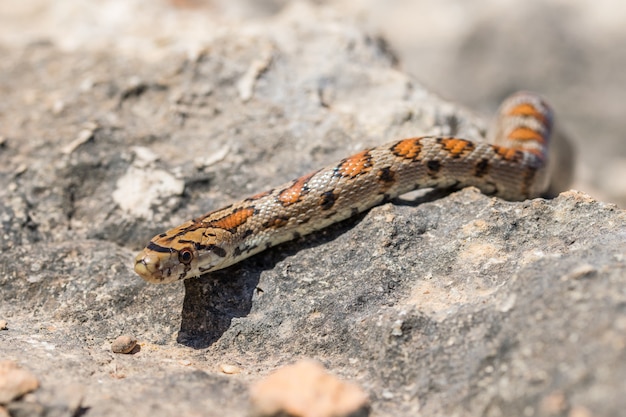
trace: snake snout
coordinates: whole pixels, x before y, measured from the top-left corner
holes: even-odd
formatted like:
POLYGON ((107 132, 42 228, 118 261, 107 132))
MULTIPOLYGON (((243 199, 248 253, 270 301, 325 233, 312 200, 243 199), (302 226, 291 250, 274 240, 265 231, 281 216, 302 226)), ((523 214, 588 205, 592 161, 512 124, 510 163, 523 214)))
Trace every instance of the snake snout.
POLYGON ((135 259, 134 271, 145 280, 149 282, 156 283, 160 282, 160 262, 159 258, 152 255, 141 252, 135 259))

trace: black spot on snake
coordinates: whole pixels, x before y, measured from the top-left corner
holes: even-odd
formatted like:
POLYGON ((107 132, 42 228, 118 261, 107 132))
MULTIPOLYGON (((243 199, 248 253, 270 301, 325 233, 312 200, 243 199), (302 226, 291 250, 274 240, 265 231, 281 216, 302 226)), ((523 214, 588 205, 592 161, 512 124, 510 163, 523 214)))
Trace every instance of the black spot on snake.
POLYGON ((147 245, 147 249, 150 250, 157 252, 164 253, 173 253, 174 249, 161 246, 153 242, 151 242, 147 245))
POLYGON ((218 256, 221 257, 225 257, 226 255, 226 250, 216 245, 208 245, 207 244, 206 249, 214 253, 218 256))
POLYGON ((322 210, 328 210, 334 206, 336 199, 336 197, 332 191, 327 191, 323 193, 321 197, 320 206, 322 210))
POLYGON ((384 167, 378 172, 378 176, 379 180, 385 183, 393 183, 395 179, 395 172, 390 168, 392 167, 384 167))
POLYGON ((197 242, 193 242, 194 248, 199 251, 204 250, 208 247, 207 246, 197 242))
POLYGON ((441 169, 442 165, 440 161, 436 160, 430 160, 426 163, 429 172, 427 173, 431 176, 436 175, 441 169))
POLYGON ((487 158, 483 158, 475 164, 474 169, 474 174, 476 177, 481 178, 487 174, 489 170, 489 161, 487 158))

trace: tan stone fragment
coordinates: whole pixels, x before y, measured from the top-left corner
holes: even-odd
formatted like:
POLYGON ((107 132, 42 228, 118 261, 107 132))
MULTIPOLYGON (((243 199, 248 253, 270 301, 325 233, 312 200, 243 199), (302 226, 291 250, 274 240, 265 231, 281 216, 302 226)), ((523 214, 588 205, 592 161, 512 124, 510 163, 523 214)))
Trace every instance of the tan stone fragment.
POLYGON ((137 344, 137 339, 132 336, 127 335, 123 335, 118 337, 112 342, 111 346, 111 350, 115 353, 127 354, 132 353, 135 348, 137 344))
POLYGON ((5 404, 15 399, 20 397, 29 392, 33 391, 39 387, 39 381, 32 373, 19 367, 14 361, 0 361, 0 404, 5 404))
POLYGON ((368 414, 369 408, 369 402, 366 394, 355 384, 345 382, 330 374, 318 363, 306 360, 292 365, 283 367, 252 387, 250 396, 253 414, 259 416, 267 416, 282 415, 298 417, 323 417, 364 416, 368 414))

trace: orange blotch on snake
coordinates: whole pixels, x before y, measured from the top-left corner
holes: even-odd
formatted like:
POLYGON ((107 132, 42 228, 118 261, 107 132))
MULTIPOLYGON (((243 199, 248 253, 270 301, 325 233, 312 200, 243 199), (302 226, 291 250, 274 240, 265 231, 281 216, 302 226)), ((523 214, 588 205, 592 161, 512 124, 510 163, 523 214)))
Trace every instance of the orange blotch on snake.
POLYGON ((422 150, 422 145, 420 142, 420 138, 412 138, 408 139, 402 140, 394 145, 390 150, 395 155, 407 159, 416 160, 419 156, 422 150))
POLYGON ((362 174, 364 174, 370 171, 372 167, 372 157, 368 149, 363 151, 343 160, 335 171, 343 177, 347 177, 354 178, 362 174))
POLYGON ((517 105, 506 112, 506 116, 510 116, 531 117, 538 120, 546 127, 549 123, 549 122, 544 113, 539 110, 533 105, 529 103, 522 103, 517 105))
POLYGON ((508 139, 512 140, 529 141, 534 141, 544 145, 545 139, 543 135, 539 132, 530 128, 526 127, 518 127, 510 132, 508 135, 508 139))
POLYGON ((444 150, 449 153, 452 158, 458 158, 466 155, 471 152, 475 149, 475 145, 467 140, 454 138, 443 138, 438 142, 440 142, 444 150))
POLYGON ((250 217, 254 215, 254 210, 251 206, 246 208, 239 208, 234 210, 229 214, 219 219, 210 222, 208 225, 210 227, 218 228, 226 230, 233 230, 237 228, 246 222, 250 217))
POLYGON ((301 200, 302 196, 306 194, 308 190, 307 186, 308 182, 317 172, 315 172, 304 176, 294 181, 292 185, 279 193, 277 198, 281 202, 283 206, 288 206, 297 203, 301 200))
POLYGON ((503 147, 493 145, 493 148, 496 154, 503 159, 510 162, 517 162, 523 159, 523 153, 521 150, 513 148, 503 147))

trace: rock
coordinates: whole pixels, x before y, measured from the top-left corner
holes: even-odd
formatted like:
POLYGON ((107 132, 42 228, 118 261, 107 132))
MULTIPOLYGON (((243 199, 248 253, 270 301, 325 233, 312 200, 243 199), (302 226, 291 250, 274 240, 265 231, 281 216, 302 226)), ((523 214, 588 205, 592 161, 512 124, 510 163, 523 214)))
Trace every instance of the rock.
POLYGON ((46 412, 45 407, 40 404, 31 402, 15 402, 8 405, 8 411, 11 417, 46 417, 46 412))
POLYGON ((137 346, 137 340, 132 336, 127 335, 123 335, 118 337, 113 341, 111 345, 111 349, 113 353, 118 353, 125 354, 132 353, 137 346))
POLYGON ((84 395, 84 388, 81 384, 69 383, 66 385, 54 385, 44 387, 31 394, 22 401, 13 402, 7 405, 11 417, 33 417, 37 416, 46 417, 70 417, 78 415, 86 410, 81 408, 82 399, 84 395))
POLYGON ((296 417, 352 417, 368 415, 368 397, 357 385, 345 382, 328 373, 320 364, 312 361, 301 361, 295 364, 281 368, 252 387, 250 394, 253 415, 264 416, 276 416, 280 415, 296 417))
POLYGON ((7 330, 8 328, 8 324, 6 320, 0 320, 0 330, 7 330))
POLYGON ((39 386, 39 382, 36 376, 30 372, 24 369, 21 369, 14 361, 4 361, 0 362, 0 404, 6 404, 38 388, 39 386))
POLYGON ((220 371, 225 374, 237 374, 241 372, 241 368, 235 365, 229 364, 220 364, 219 367, 220 371))
MULTIPOLYGON (((226 31, 198 40, 197 48, 185 55, 176 50, 178 35, 163 36, 156 13, 131 13, 124 16, 155 16, 148 26, 132 26, 165 49, 157 57, 130 53, 105 31, 107 48, 66 48, 66 24, 22 25, 31 28, 62 28, 63 38, 39 36, 23 45, 24 32, 3 43, 0 65, 0 228, 0 317, 11 322, 10 331, 0 332, 0 356, 22 364, 41 379, 42 388, 4 406, 10 413, 41 414, 57 408, 55 388, 79 384, 84 390, 65 398, 59 409, 92 417, 127 414, 152 415, 247 415, 249 387, 279 365, 307 356, 319 361, 346 380, 359 381, 376 416, 517 415, 564 410, 562 414, 619 415, 626 407, 625 321, 626 215, 620 208, 573 190, 552 198, 512 203, 482 195, 475 190, 413 194, 315 234, 272 249, 221 272, 196 280, 164 286, 148 285, 131 271, 134 254, 154 235, 174 225, 324 166, 366 147, 407 136, 439 134, 481 139, 487 122, 468 110, 439 98, 402 70, 406 56, 394 54, 385 40, 309 2, 289 2, 254 24, 234 24, 226 31), (109 343, 123 333, 141 339, 140 356, 112 354, 109 343), (132 175, 139 171, 147 192, 127 197, 123 190, 136 190, 132 175), (224 374, 219 364, 235 364, 243 370, 235 376, 224 374)), ((140 7, 168 7, 166 15, 186 20, 176 28, 210 28, 208 13, 178 12, 178 2, 147 2, 140 7)), ((567 116, 557 106, 557 117, 568 131, 567 116)), ((5 17, 0 26, 0 40, 10 24, 5 17)), ((74 14, 69 2, 55 2, 53 7, 66 7, 74 14)), ((469 84, 479 98, 484 86, 469 84)), ((411 58, 428 64, 423 54, 411 58)))

